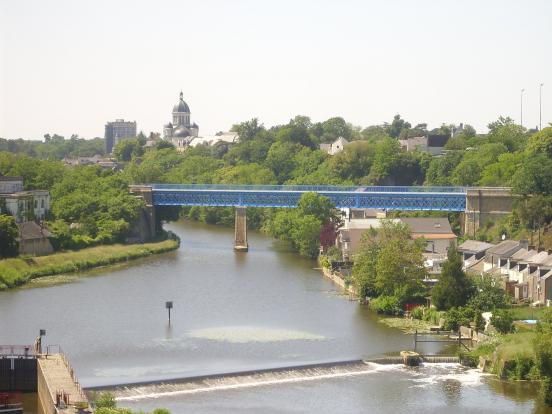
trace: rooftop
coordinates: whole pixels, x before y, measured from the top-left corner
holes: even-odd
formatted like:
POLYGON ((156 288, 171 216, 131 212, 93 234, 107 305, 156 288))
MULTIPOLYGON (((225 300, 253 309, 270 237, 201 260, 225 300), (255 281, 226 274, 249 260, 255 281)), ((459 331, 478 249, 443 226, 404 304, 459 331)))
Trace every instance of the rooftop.
POLYGON ((400 220, 404 223, 408 225, 411 230, 413 234, 433 234, 431 235, 441 234, 454 235, 451 228, 447 217, 441 218, 401 218, 400 220))
POLYGON ((459 252, 479 253, 483 252, 489 249, 494 246, 494 244, 473 240, 467 240, 458 247, 459 252))
POLYGON ((487 250, 487 253, 499 256, 509 256, 521 249, 519 242, 514 240, 506 240, 491 248, 487 250))
POLYGON ((41 239, 45 237, 50 237, 52 234, 45 228, 32 221, 24 222, 18 225, 20 233, 20 239, 25 240, 41 239))

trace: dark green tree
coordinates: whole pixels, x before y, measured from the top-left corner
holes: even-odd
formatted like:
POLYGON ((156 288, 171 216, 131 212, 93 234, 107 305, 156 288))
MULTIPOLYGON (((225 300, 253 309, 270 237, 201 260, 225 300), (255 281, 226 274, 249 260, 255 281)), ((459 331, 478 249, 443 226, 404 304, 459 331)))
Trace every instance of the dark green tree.
POLYGON ((19 234, 17 226, 13 217, 8 215, 0 215, 0 258, 14 257, 18 255, 19 244, 17 240, 19 234))
POLYGON ((432 291, 432 301, 438 310, 447 310, 453 307, 460 307, 465 305, 473 294, 474 290, 473 284, 462 269, 462 262, 461 257, 458 253, 456 247, 451 245, 448 251, 447 258, 443 265, 442 272, 439 280, 432 291))

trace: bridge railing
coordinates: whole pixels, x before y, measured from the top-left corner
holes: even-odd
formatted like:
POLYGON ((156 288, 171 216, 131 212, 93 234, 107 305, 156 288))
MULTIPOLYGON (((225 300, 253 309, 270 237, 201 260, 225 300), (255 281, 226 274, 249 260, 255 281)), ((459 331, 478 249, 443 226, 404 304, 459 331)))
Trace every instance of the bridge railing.
POLYGON ((0 345, 0 357, 25 357, 34 356, 35 352, 34 353, 34 348, 30 345, 0 345))
POLYGON ((444 186, 343 186, 321 185, 312 186, 308 185, 238 185, 216 184, 149 184, 153 190, 186 191, 241 191, 302 192, 363 192, 386 193, 457 193, 464 194, 468 191, 466 187, 444 186))

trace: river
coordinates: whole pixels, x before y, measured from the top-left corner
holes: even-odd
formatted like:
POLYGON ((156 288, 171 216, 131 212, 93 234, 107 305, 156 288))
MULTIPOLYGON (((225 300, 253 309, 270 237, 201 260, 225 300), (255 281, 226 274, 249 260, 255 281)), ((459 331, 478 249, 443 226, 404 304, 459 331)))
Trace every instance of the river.
MULTIPOLYGON (((316 262, 299 258, 282 244, 253 231, 249 233, 250 252, 237 254, 233 250, 233 229, 179 221, 166 226, 181 237, 181 247, 177 251, 141 260, 126 266, 92 271, 72 283, 0 292, 0 343, 31 343, 40 329, 47 329, 45 343, 60 345, 69 358, 83 386, 89 387, 330 361, 367 358, 411 348, 412 337, 381 325, 373 313, 351 301, 315 269, 316 262), (166 301, 173 301, 170 327, 167 322, 166 301)), ((135 409, 170 408, 173 413, 282 412, 353 413, 362 411, 407 413, 414 409, 432 412, 466 413, 545 412, 535 404, 533 387, 503 383, 474 371, 445 364, 412 369, 395 366, 368 366, 361 372, 311 372, 299 375, 251 378, 245 383, 230 379, 205 389, 181 393, 161 389, 151 397, 124 401, 124 405, 135 409)))

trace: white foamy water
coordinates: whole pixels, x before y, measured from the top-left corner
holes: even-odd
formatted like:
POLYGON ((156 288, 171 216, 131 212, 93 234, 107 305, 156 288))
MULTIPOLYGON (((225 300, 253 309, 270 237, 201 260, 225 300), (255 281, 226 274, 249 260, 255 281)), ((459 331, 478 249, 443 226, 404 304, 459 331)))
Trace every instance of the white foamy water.
POLYGON ((398 372, 413 383, 412 388, 424 388, 440 382, 456 381, 466 386, 476 386, 482 384, 482 377, 486 375, 475 369, 467 369, 455 363, 429 364, 414 368, 410 368, 400 364, 380 364, 367 362, 356 364, 326 367, 295 369, 262 372, 249 375, 239 375, 208 378, 201 380, 178 383, 171 383, 120 388, 115 391, 116 399, 120 401, 134 401, 203 393, 235 390, 258 387, 276 386, 282 384, 298 383, 345 378, 389 372, 398 372))
POLYGON ((240 375, 216 378, 211 378, 195 382, 164 384, 146 386, 130 387, 115 391, 117 401, 132 401, 210 392, 233 390, 256 387, 271 386, 282 384, 298 383, 358 376, 386 370, 400 369, 401 365, 381 365, 369 363, 358 363, 360 364, 304 369, 293 369, 282 371, 275 371, 265 372, 248 375, 240 375))
POLYGON ((291 330, 256 327, 240 326, 226 327, 209 328, 194 330, 188 333, 188 337, 233 343, 266 342, 274 342, 298 340, 321 340, 326 339, 322 336, 307 332, 291 330))
POLYGON ((414 384, 412 387, 424 388, 437 383, 449 381, 456 381, 465 386, 477 386, 482 385, 483 378, 492 375, 484 373, 478 369, 470 368, 469 369, 458 364, 452 363, 437 363, 424 365, 422 369, 418 371, 412 371, 411 375, 415 377, 411 380, 414 384))

